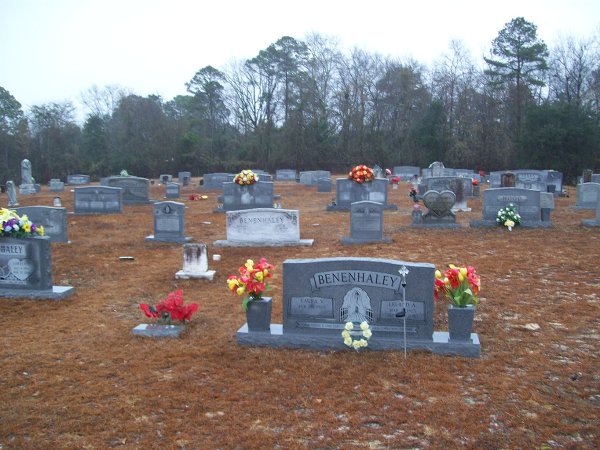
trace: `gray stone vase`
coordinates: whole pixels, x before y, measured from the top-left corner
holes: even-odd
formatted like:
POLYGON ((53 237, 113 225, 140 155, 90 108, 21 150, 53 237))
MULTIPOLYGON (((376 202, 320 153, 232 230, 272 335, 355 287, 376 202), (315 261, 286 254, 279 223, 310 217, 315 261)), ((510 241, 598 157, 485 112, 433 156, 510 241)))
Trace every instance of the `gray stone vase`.
POLYGON ((270 332, 271 317, 272 311, 272 298, 268 297, 264 297, 259 300, 255 300, 248 302, 247 307, 246 314, 248 329, 251 332, 270 332))
POLYGON ((469 341, 471 336, 473 320, 474 318, 475 308, 472 304, 465 307, 458 307, 451 304, 448 307, 448 316, 449 338, 450 341, 469 341))

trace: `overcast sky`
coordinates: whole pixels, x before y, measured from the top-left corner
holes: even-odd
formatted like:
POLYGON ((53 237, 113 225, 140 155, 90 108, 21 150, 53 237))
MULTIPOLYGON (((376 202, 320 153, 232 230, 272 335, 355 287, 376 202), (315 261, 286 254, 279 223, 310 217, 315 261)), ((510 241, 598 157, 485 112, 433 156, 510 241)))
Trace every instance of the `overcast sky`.
POLYGON ((93 86, 120 85, 139 95, 159 94, 166 100, 185 93, 185 85, 200 68, 210 65, 223 70, 231 60, 251 58, 284 35, 302 39, 309 31, 337 38, 343 51, 356 47, 374 53, 401 58, 411 57, 428 66, 446 52, 452 39, 461 39, 477 63, 489 51, 492 41, 505 24, 516 17, 522 17, 538 26, 538 36, 550 46, 561 37, 589 38, 600 35, 600 0, 437 0, 397 1, 389 0, 303 0, 299 1, 253 0, 0 0, 0 86, 7 90, 27 109, 32 106, 52 102, 72 101, 77 104, 82 93, 93 86))

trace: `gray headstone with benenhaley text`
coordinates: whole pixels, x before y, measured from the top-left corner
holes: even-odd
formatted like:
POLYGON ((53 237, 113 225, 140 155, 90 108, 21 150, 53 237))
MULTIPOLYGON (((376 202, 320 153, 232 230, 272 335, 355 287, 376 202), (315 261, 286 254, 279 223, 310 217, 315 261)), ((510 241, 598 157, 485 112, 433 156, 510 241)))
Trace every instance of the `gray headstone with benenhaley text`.
POLYGON ((391 242, 391 240, 384 238, 383 234, 384 224, 384 211, 383 204, 376 202, 366 201, 356 202, 351 204, 350 215, 350 237, 344 237, 341 241, 342 244, 363 244, 377 242, 391 242))
POLYGON ((80 187, 74 188, 74 214, 100 214, 123 213, 123 203, 122 199, 123 193, 123 188, 100 186, 91 186, 87 187, 80 187))
POLYGON ((50 237, 11 238, 3 236, 0 240, 0 297, 37 298, 58 300, 73 294, 74 288, 70 286, 52 286, 52 258, 50 237))
POLYGON ((313 244, 313 239, 300 239, 300 219, 298 210, 291 210, 268 208, 252 209, 226 212, 227 216, 226 227, 227 239, 215 241, 213 245, 218 246, 245 247, 250 246, 309 246, 313 244))
POLYGON ((62 207, 36 206, 17 207, 15 210, 19 216, 26 215, 30 221, 37 225, 42 225, 44 228, 44 234, 50 238, 51 242, 60 242, 65 243, 69 242, 68 237, 68 229, 67 212, 66 208, 62 207))
POLYGON ((146 237, 146 241, 163 242, 173 242, 184 243, 189 241, 193 238, 185 236, 185 204, 171 201, 155 202, 153 206, 154 218, 154 234, 146 237))
POLYGON ((346 322, 358 323, 366 321, 373 333, 367 348, 373 350, 401 350, 406 342, 406 349, 421 349, 443 354, 459 354, 476 358, 480 353, 480 345, 477 335, 473 333, 470 341, 449 342, 447 332, 433 332, 434 294, 434 276, 435 268, 432 264, 408 262, 374 258, 341 257, 337 258, 302 259, 286 259, 283 264, 283 324, 271 324, 270 332, 249 332, 246 324, 240 328, 236 336, 238 343, 245 345, 302 348, 321 350, 345 348, 341 334, 346 322), (406 321, 400 316, 406 306, 406 321))

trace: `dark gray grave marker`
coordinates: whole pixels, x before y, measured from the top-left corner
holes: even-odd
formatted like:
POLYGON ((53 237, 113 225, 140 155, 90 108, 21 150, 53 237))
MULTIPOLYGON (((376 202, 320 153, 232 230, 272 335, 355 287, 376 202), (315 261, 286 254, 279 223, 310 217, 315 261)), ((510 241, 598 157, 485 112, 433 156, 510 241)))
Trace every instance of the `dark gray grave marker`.
POLYGON ((147 236, 145 241, 164 242, 173 242, 184 243, 189 241, 193 238, 184 236, 185 230, 185 204, 171 201, 155 202, 153 206, 154 216, 154 235, 147 236))
POLYGON ((45 235, 49 237, 52 242, 61 242, 65 243, 69 242, 67 234, 68 225, 67 218, 67 212, 66 208, 62 207, 36 206, 29 206, 17 208, 15 210, 19 216, 26 214, 30 221, 37 225, 42 225, 44 228, 45 235))
POLYGON ((74 214, 98 214, 123 213, 123 202, 122 200, 123 192, 122 188, 99 186, 91 186, 87 187, 82 187, 74 188, 74 214))
POLYGON ((350 215, 350 238, 346 237, 341 240, 342 244, 361 244, 377 242, 391 242, 391 240, 383 237, 383 215, 384 209, 382 203, 367 201, 356 202, 351 204, 350 215))

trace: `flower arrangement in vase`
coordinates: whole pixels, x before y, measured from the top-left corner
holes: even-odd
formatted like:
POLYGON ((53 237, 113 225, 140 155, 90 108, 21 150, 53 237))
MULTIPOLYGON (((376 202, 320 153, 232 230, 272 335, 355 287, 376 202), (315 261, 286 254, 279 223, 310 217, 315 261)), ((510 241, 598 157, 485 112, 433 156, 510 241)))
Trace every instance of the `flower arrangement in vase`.
POLYGON ((259 176, 250 170, 243 170, 234 177, 233 182, 241 186, 251 185, 259 181, 259 176))
POLYGON ((40 225, 39 226, 31 222, 25 214, 19 216, 15 211, 1 207, 0 212, 0 223, 1 227, 0 232, 0 236, 18 238, 25 238, 39 236, 45 236, 44 227, 40 225))
POLYGON ((348 173, 348 178, 357 183, 362 184, 368 182, 373 181, 375 178, 373 170, 369 167, 365 165, 357 165, 348 173))
POLYGON ((178 290, 168 294, 167 299, 160 302, 155 306, 153 306, 146 304, 139 304, 140 308, 148 318, 157 318, 157 324, 171 325, 173 320, 177 320, 183 323, 187 320, 189 321, 194 313, 198 310, 198 304, 195 303, 184 305, 183 294, 183 290, 178 290))
POLYGON ((506 207, 500 209, 497 214, 496 221, 498 224, 507 227, 509 231, 512 231, 512 228, 521 224, 521 217, 518 213, 517 206, 510 202, 506 207))
POLYGON ((239 275, 229 275, 227 282, 228 287, 230 291, 242 297, 242 307, 243 311, 247 311, 249 303, 261 299, 264 292, 270 290, 267 280, 271 277, 271 273, 274 269, 274 266, 268 262, 265 258, 261 258, 256 265, 252 259, 248 259, 245 264, 239 268, 239 275))
POLYGON ((464 308, 470 305, 477 305, 478 301, 478 295, 481 284, 480 276, 476 273, 476 269, 471 266, 462 266, 458 267, 453 264, 449 264, 447 269, 443 274, 438 270, 435 271, 435 277, 434 296, 437 301, 441 295, 448 298, 455 307, 464 308))

